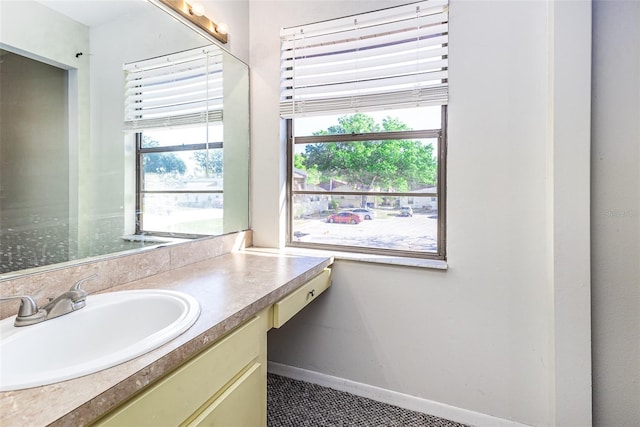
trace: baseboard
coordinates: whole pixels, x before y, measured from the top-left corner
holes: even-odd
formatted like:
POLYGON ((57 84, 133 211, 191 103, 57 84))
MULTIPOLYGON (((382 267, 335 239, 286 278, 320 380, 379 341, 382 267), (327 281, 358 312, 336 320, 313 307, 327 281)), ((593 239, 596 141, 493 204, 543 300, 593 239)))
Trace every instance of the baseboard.
POLYGON ((393 405, 407 409, 420 412, 472 426, 491 427, 529 427, 523 424, 460 408, 374 386, 291 366, 269 361, 268 366, 268 372, 278 375, 315 384, 393 405))

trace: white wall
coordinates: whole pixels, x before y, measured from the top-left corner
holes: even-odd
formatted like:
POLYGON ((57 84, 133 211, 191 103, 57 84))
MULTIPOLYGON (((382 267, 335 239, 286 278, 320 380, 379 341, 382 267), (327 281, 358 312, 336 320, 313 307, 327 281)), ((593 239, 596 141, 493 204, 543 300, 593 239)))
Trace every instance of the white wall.
MULTIPOLYGON (((589 123, 590 3, 565 1, 560 5, 539 1, 451 1, 448 185, 448 272, 337 261, 333 288, 302 315, 270 336, 270 360, 407 394, 480 413, 532 425, 588 425, 591 419, 589 289, 589 123), (476 191, 478 181, 491 190, 479 195, 476 191)), ((279 28, 347 15, 405 2, 317 1, 309 2, 257 1, 251 3, 252 131, 252 194, 254 241, 257 246, 282 247, 284 232, 284 146, 278 114, 279 28)))
POLYGON ((592 157, 592 223, 593 249, 592 253, 593 325, 593 347, 594 426, 630 426, 640 424, 640 283, 640 174, 640 2, 596 0, 594 4, 593 126, 592 157))

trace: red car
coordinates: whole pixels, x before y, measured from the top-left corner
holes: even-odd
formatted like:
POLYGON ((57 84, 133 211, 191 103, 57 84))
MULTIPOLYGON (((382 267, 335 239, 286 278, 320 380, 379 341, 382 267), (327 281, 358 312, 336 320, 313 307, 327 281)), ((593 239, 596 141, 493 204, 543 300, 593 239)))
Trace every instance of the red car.
POLYGON ((340 213, 330 215, 327 219, 327 222, 332 223, 342 223, 357 224, 361 222, 360 216, 354 213, 348 212, 338 212, 340 213))

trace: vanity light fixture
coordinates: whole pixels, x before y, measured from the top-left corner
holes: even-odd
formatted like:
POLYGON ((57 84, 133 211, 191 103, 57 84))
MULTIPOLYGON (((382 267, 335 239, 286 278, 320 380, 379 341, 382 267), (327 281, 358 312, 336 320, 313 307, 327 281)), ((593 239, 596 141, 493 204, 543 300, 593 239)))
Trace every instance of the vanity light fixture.
POLYGON ((222 43, 227 43, 228 39, 228 28, 226 24, 222 23, 217 24, 205 16, 205 8, 201 3, 197 2, 189 3, 183 0, 152 0, 151 3, 159 3, 167 7, 172 11, 176 13, 183 18, 187 19, 189 22, 213 37, 222 43))

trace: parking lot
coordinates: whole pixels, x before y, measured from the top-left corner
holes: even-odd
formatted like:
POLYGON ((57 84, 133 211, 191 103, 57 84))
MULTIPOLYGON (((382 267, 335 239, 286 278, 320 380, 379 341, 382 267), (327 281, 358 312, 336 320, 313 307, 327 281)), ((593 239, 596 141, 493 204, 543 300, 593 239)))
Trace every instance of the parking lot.
POLYGON ((398 216, 399 211, 391 209, 375 209, 376 217, 372 220, 364 220, 358 224, 342 224, 326 222, 326 216, 319 218, 295 219, 293 224, 294 240, 303 242, 391 249, 417 251, 437 251, 437 214, 433 212, 414 212, 413 217, 404 217, 398 216))

